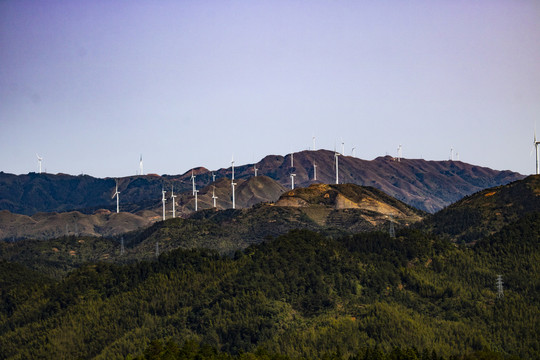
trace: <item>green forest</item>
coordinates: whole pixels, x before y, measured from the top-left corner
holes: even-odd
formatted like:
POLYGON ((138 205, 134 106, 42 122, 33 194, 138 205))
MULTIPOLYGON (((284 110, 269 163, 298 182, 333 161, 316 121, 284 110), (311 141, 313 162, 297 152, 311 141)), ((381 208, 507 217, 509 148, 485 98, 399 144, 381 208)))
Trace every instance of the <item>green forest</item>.
MULTIPOLYGON (((33 269, 28 256, 25 262, 0 261, 0 359, 52 358, 57 359, 426 359, 479 359, 540 358, 540 251, 540 213, 533 211, 472 245, 461 245, 419 229, 400 229, 394 239, 384 232, 369 232, 353 234, 323 234, 308 230, 294 230, 243 250, 225 254, 203 249, 178 249, 161 254, 158 259, 124 263, 91 261, 51 276, 33 269), (499 292, 496 284, 497 274, 503 277, 503 293, 499 292)), ((86 238, 84 243, 103 247, 104 239, 86 238)))

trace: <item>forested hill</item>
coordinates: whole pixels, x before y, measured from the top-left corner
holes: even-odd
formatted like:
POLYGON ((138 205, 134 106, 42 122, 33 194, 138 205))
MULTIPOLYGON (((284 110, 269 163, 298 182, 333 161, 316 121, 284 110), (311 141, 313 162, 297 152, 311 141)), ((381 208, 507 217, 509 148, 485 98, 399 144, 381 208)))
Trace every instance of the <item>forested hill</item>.
POLYGON ((10 263, 0 263, 0 358, 61 358, 108 359, 147 354, 146 359, 182 358, 181 353, 167 354, 162 344, 169 343, 167 349, 174 353, 175 345, 193 341, 183 352, 192 354, 195 344, 202 343, 206 352, 198 358, 212 358, 212 347, 227 356, 251 352, 250 358, 269 359, 263 354, 281 354, 273 358, 344 359, 366 353, 367 349, 390 353, 395 347, 412 349, 407 356, 426 354, 430 359, 476 353, 487 358, 512 355, 531 359, 540 357, 539 332, 540 288, 540 213, 536 212, 524 216, 471 247, 459 246, 416 230, 403 229, 393 239, 381 231, 341 236, 326 236, 305 230, 297 230, 230 256, 223 256, 208 250, 176 250, 161 255, 158 260, 121 265, 101 262, 84 266, 60 280, 45 279, 10 263), (497 292, 496 275, 502 275, 503 291, 497 292))
MULTIPOLYGON (((426 214, 395 199, 374 188, 349 184, 339 185, 315 184, 307 188, 299 188, 285 192, 275 204, 259 204, 250 208, 221 210, 211 209, 202 210, 185 219, 177 218, 159 221, 148 227, 133 229, 142 218, 130 213, 87 215, 76 213, 41 213, 32 217, 10 214, 0 211, 0 237, 6 237, 10 242, 0 242, 0 259, 25 263, 32 268, 56 276, 64 273, 86 262, 102 260, 121 262, 155 258, 157 245, 159 253, 181 248, 206 248, 229 254, 252 245, 283 234, 293 229, 308 229, 334 235, 354 232, 379 230, 388 231, 392 228, 407 227, 421 220, 426 214), (11 241, 13 234, 17 234, 17 241, 11 241), (24 231, 31 238, 23 239, 24 231), (125 245, 123 254, 121 250, 121 242, 125 245), (110 237, 96 239, 96 235, 110 237)), ((250 180, 244 183, 254 183, 250 180)))
POLYGON ((540 175, 532 175, 524 179, 507 185, 487 189, 474 194, 463 199, 438 212, 431 217, 425 220, 424 228, 437 234, 445 236, 454 241, 463 242, 472 242, 498 231, 507 224, 513 222, 530 213, 540 211, 540 175))
MULTIPOLYGON (((420 159, 397 159, 387 156, 369 161, 350 156, 339 156, 339 182, 375 187, 407 204, 428 212, 434 212, 466 196, 486 188, 502 185, 523 178, 520 174, 509 171, 498 171, 457 161, 428 161, 420 159)), ((8 210, 14 213, 32 215, 37 212, 44 212, 78 210, 89 214, 100 208, 115 209, 116 200, 111 198, 115 190, 115 178, 100 179, 85 175, 74 176, 63 174, 38 174, 16 175, 0 172, 0 210, 8 210)), ((313 183, 335 183, 335 152, 324 150, 294 152, 291 167, 291 154, 286 156, 270 155, 255 164, 248 164, 235 167, 235 175, 239 183, 239 207, 251 206, 260 201, 273 201, 280 187, 290 188, 292 172, 298 187, 306 187, 313 183), (259 184, 241 189, 241 182, 253 177, 255 166, 258 170, 258 175, 264 175, 273 181, 263 181, 259 184), (317 180, 314 180, 314 163, 317 167, 317 180)), ((213 171, 200 167, 178 175, 157 175, 131 176, 118 179, 122 211, 134 212, 159 207, 162 187, 166 189, 168 198, 173 187, 176 194, 185 193, 183 198, 177 198, 180 213, 193 213, 192 185, 191 176, 195 175, 196 188, 201 189, 201 208, 211 207, 212 185, 216 185, 219 192, 218 208, 230 207, 231 191, 230 183, 231 167, 213 171), (220 180, 229 180, 228 186, 220 186, 220 180)))

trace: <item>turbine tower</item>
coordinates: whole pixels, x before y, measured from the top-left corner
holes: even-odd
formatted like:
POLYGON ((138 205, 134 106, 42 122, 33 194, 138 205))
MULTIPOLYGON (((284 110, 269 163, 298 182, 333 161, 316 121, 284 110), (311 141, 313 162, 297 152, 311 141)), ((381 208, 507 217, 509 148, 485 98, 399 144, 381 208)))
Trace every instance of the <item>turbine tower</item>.
POLYGON ((317 166, 315 162, 313 162, 314 173, 314 177, 313 180, 316 181, 317 179, 317 171, 316 173, 317 166))
POLYGON ((290 155, 291 163, 291 168, 295 167, 294 166, 294 155, 292 151, 291 152, 291 157, 290 155))
POLYGON ((536 126, 535 124, 534 138, 533 142, 534 150, 536 154, 536 175, 538 175, 540 174, 540 170, 539 153, 538 148, 540 144, 540 141, 537 140, 536 135, 536 126))
POLYGON ((338 159, 339 153, 337 152, 335 152, 335 165, 336 181, 336 182, 334 183, 339 184, 339 172, 338 159))
POLYGON ((118 190, 118 180, 116 180, 116 185, 115 192, 112 197, 113 199, 116 195, 117 205, 117 211, 115 212, 119 213, 119 196, 120 192, 118 190))
POLYGON ((195 177, 193 173, 193 169, 192 171, 191 179, 192 181, 192 194, 195 195, 195 177))
POLYGON ((352 157, 355 157, 355 147, 353 147, 351 153, 352 157))
POLYGON ((313 147, 312 150, 315 151, 316 150, 315 147, 315 141, 316 137, 314 135, 312 138, 313 143, 313 147))
POLYGON ((450 152, 450 160, 453 161, 454 161, 454 151, 453 147, 451 147, 450 152))
POLYGON ((232 190, 232 208, 235 209, 235 187, 236 183, 234 181, 234 159, 233 157, 231 162, 232 170, 231 184, 232 190))
POLYGON ((144 175, 143 168, 143 161, 142 154, 140 155, 139 170, 139 175, 144 175))
POLYGON ((38 160, 38 164, 39 172, 37 173, 41 174, 42 172, 42 162, 43 158, 41 157, 36 153, 36 155, 38 160))
POLYGON ((195 211, 198 211, 198 194, 199 190, 195 190, 195 211))
POLYGON ((343 139, 341 144, 342 146, 342 150, 341 155, 345 155, 345 151, 343 139))
POLYGON ((234 180, 234 156, 233 155, 231 162, 232 176, 231 178, 233 182, 234 180))
POLYGON ((166 191, 162 189, 162 196, 163 212, 163 221, 165 221, 166 217, 166 208, 165 203, 166 205, 166 199, 165 194, 166 196, 166 191))
POLYGON ((254 176, 257 177, 257 173, 258 169, 256 166, 256 164, 254 164, 254 176))
POLYGON ((215 196, 215 186, 213 186, 212 198, 213 202, 213 207, 215 208, 217 207, 216 202, 216 201, 218 198, 219 197, 215 196))
POLYGON ((216 176, 214 172, 212 172, 212 182, 215 182, 215 178, 216 176))
POLYGON ((232 190, 232 208, 235 209, 235 185, 238 185, 233 181, 231 182, 232 190))
POLYGON ((294 181, 296 174, 292 173, 290 174, 291 180, 291 189, 294 190, 294 181))
POLYGON ((172 205, 172 210, 173 218, 177 217, 175 215, 175 199, 177 196, 178 195, 174 195, 174 187, 173 185, 171 193, 172 205))
POLYGON ((397 152, 397 160, 399 163, 402 157, 402 147, 401 143, 398 147, 397 152))

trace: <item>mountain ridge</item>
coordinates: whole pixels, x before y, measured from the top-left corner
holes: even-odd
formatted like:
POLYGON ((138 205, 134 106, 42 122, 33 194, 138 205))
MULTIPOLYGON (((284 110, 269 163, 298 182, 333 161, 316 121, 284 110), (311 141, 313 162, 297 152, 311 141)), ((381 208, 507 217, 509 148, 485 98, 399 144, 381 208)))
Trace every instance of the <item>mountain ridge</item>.
MULTIPOLYGON (((457 161, 428 161, 420 159, 396 159, 388 156, 365 160, 350 156, 339 156, 340 182, 375 187, 408 204, 425 211, 433 213, 466 196, 486 188, 501 185, 524 178, 521 174, 509 171, 498 171, 457 161)), ((100 179, 85 175, 74 176, 62 174, 36 174, 16 175, 0 172, 0 209, 27 215, 41 212, 77 210, 86 213, 92 213, 99 208, 115 209, 115 201, 111 198, 115 188, 115 178, 100 179)), ((254 166, 258 167, 258 174, 267 176, 286 188, 290 187, 291 173, 295 174, 296 186, 305 187, 313 183, 335 183, 334 152, 326 150, 297 152, 293 154, 293 165, 291 168, 291 155, 268 155, 255 164, 247 164, 235 167, 235 179, 239 181, 254 177, 254 166), (317 180, 314 180, 314 163, 317 167, 317 180)), ((121 210, 132 212, 150 208, 161 201, 161 191, 164 186, 169 193, 173 186, 176 194, 188 193, 192 190, 191 169, 180 175, 143 175, 118 178, 121 210)), ((230 179, 232 172, 231 167, 212 171, 202 167, 193 168, 197 188, 201 189, 221 179, 230 179)), ((230 194, 223 193, 221 200, 226 196, 230 199, 230 194)))

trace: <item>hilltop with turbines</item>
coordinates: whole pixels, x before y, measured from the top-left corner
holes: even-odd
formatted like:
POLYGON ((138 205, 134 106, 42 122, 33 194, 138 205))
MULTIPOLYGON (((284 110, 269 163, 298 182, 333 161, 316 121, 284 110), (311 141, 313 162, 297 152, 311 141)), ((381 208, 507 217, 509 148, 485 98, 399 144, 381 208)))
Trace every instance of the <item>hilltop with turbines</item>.
MULTIPOLYGON (((489 187, 503 185, 525 177, 520 174, 509 171, 498 171, 465 163, 457 160, 435 161, 402 158, 399 149, 397 157, 383 156, 370 161, 328 150, 307 150, 285 155, 269 155, 254 164, 235 165, 234 158, 229 167, 211 171, 203 167, 191 169, 180 175, 144 175, 141 155, 138 175, 115 179, 109 178, 101 179, 86 175, 74 176, 63 174, 32 173, 25 175, 0 174, 0 238, 17 239, 28 237, 44 238, 75 233, 106 236, 134 230, 151 223, 173 217, 187 217, 197 211, 207 209, 244 209, 259 203, 275 203, 284 192, 317 184, 352 184, 376 188, 408 205, 428 213, 433 213, 469 195, 489 187), (117 213, 129 213, 119 221, 117 213)), ((42 158, 38 157, 40 167, 42 158)))
POLYGON ((528 176, 471 165, 450 157, 447 162, 402 158, 400 148, 397 157, 384 156, 368 161, 334 151, 320 150, 267 156, 255 163, 239 165, 232 160, 229 167, 214 170, 198 167, 179 175, 144 174, 141 156, 138 175, 114 179, 41 173, 18 175, 0 173, 0 239, 0 272, 0 346, 3 358, 126 358, 149 359, 190 358, 213 359, 471 359, 538 358, 538 333, 540 241, 540 175, 528 176))

